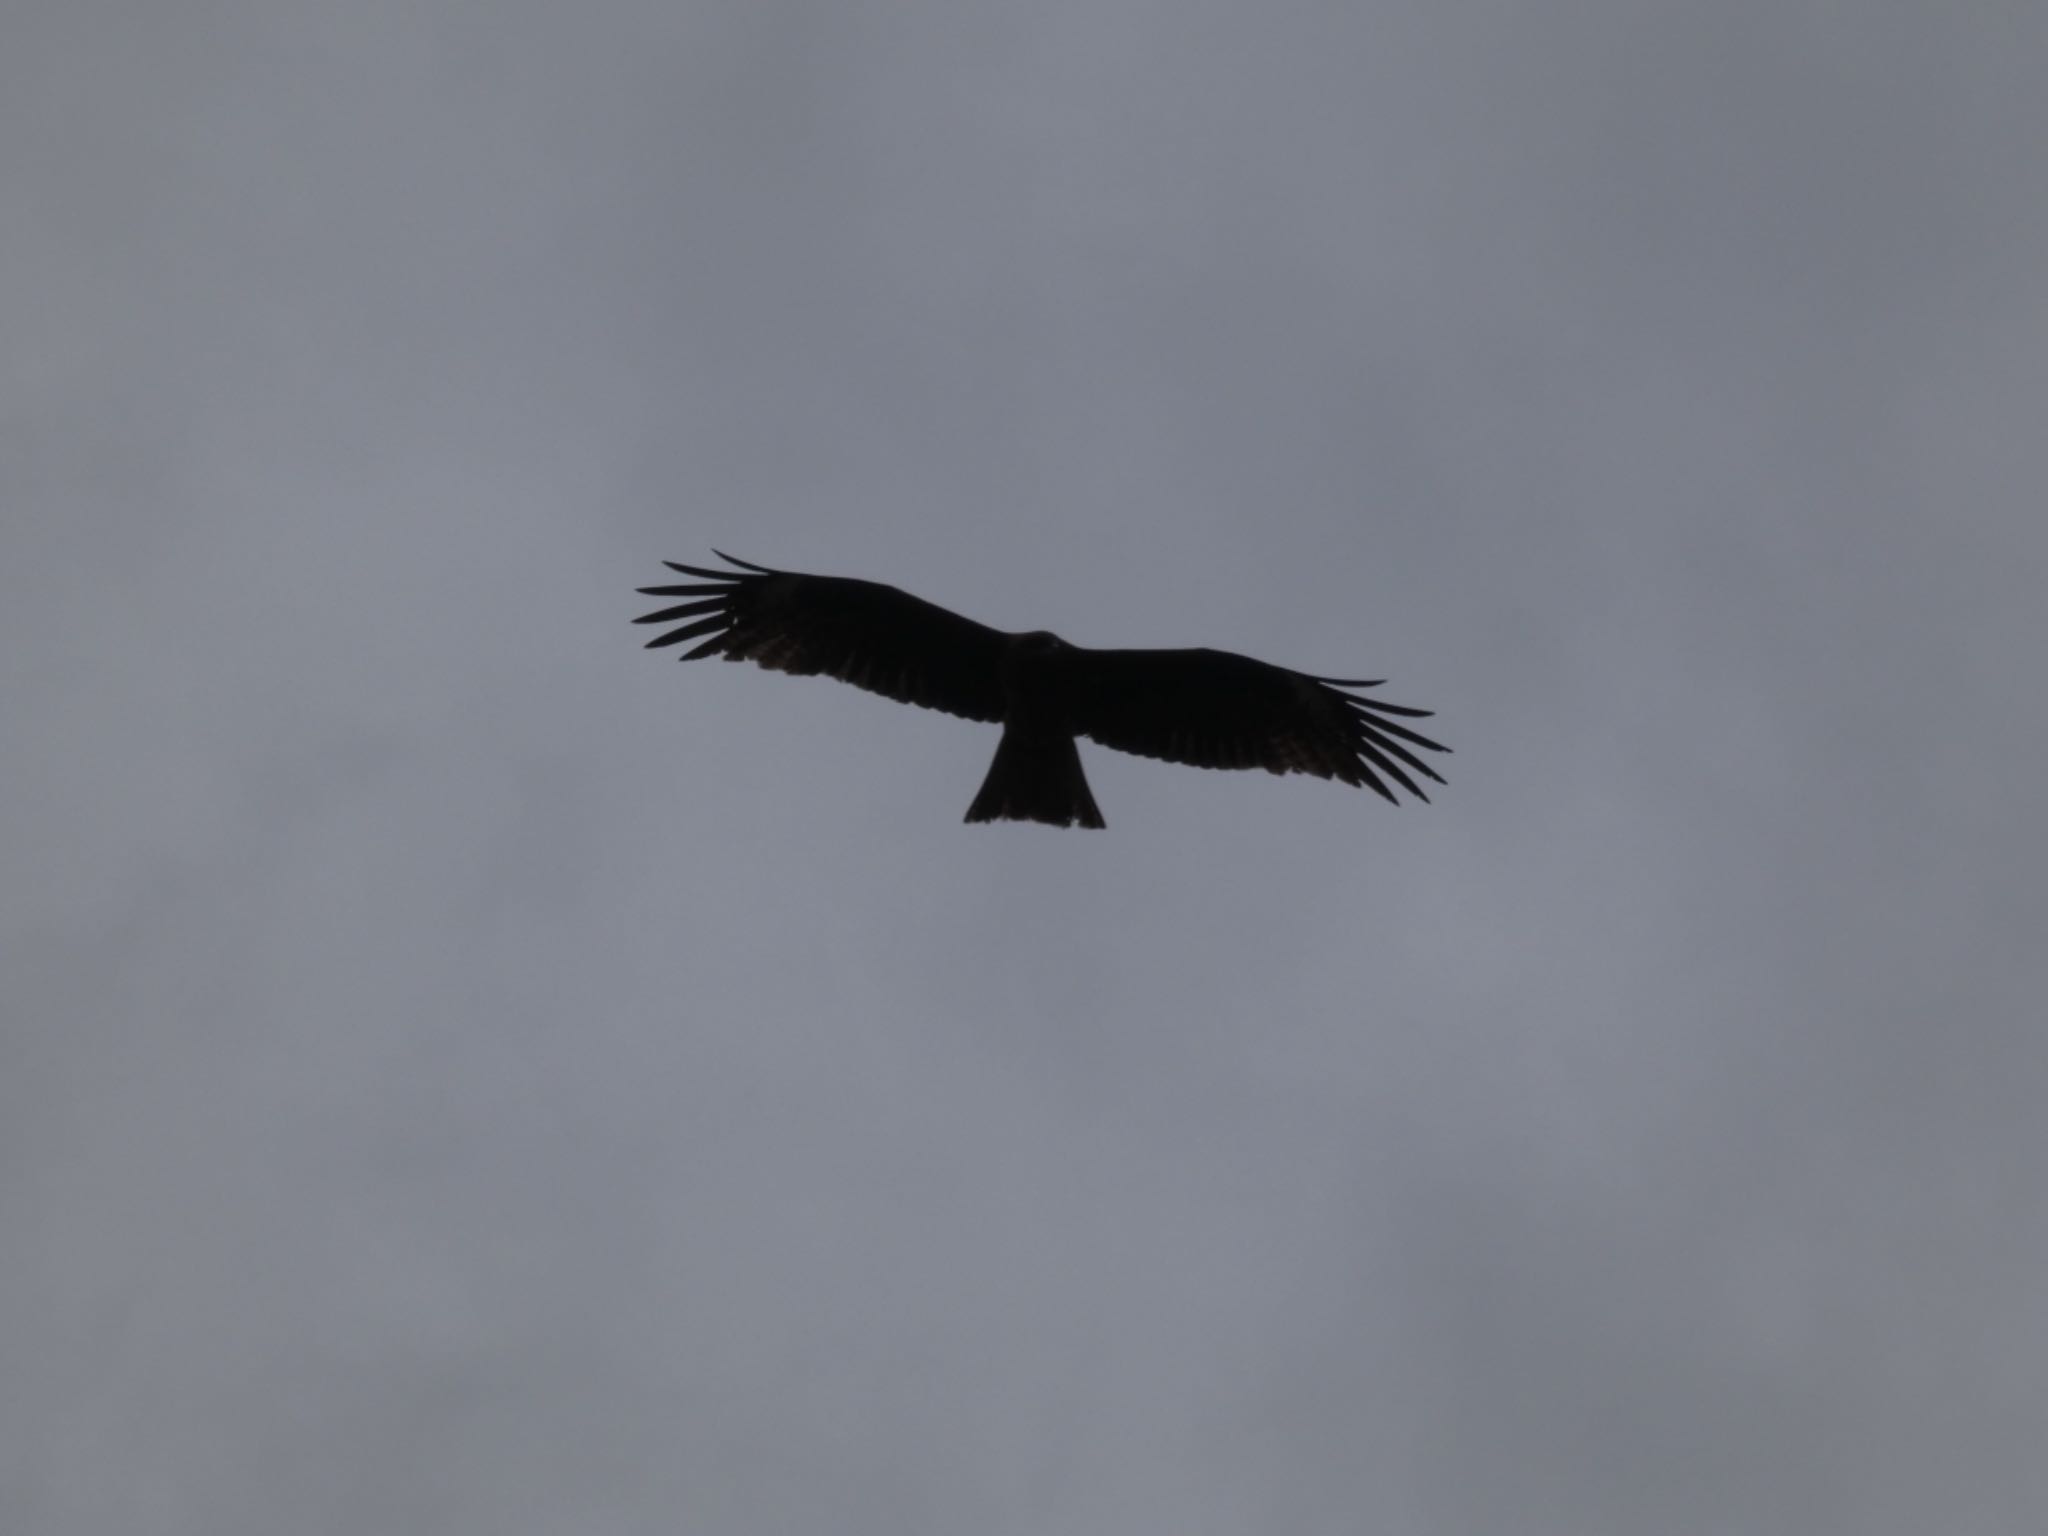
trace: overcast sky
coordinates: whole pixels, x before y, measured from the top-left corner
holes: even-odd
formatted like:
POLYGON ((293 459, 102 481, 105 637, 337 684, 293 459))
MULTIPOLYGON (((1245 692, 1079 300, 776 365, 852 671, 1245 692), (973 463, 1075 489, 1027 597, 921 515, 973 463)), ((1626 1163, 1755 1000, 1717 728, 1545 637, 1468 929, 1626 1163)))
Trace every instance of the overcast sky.
POLYGON ((20 1536, 527 1533, 1231 1536, 2015 1536, 2048 1520, 2048 834, 2040 780, 2048 750, 2048 10, 2030 0, 922 2, 28 1, 0 22, 0 935, 0 1528, 20 1536), (765 564, 886 579, 991 623, 1105 645, 1209 644, 1336 676, 1385 676, 1456 750, 1435 805, 1402 808, 1320 781, 1199 772, 1083 749, 1108 832, 961 825, 997 732, 818 681, 641 653, 634 588, 717 546, 765 564))

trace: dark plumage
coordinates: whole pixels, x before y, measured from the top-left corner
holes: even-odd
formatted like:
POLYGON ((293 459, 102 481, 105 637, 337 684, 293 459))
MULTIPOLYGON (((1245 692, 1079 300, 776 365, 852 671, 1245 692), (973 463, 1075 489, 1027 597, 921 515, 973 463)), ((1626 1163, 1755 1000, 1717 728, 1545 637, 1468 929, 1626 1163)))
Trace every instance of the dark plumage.
POLYGON ((1370 789, 1398 804, 1389 781, 1424 801, 1428 798, 1411 774, 1445 782, 1411 750, 1450 751, 1389 717, 1417 718, 1432 713, 1358 696, 1381 683, 1316 677, 1212 649, 1099 650, 1073 646, 1045 631, 1014 634, 992 629, 890 586, 861 580, 775 571, 719 554, 735 571, 663 563, 700 583, 639 588, 646 595, 691 599, 635 620, 647 624, 683 623, 647 643, 650 650, 698 640, 681 660, 717 655, 791 673, 826 675, 902 702, 1005 726, 997 753, 966 820, 1028 820, 1060 825, 1104 826, 1081 768, 1075 738, 1081 735, 1119 751, 1197 766, 1305 773, 1370 789))

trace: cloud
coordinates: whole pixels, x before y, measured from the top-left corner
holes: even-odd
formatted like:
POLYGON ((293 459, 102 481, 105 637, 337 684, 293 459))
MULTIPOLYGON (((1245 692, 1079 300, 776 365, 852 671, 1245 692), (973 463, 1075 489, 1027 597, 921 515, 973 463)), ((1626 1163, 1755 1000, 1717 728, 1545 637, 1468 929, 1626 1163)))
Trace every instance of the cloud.
POLYGON ((2028 1411, 2040 1370, 2038 821, 2039 361, 2048 218, 2033 197, 2040 40, 1997 6, 1841 22, 1829 9, 1185 7, 658 8, 64 10, 25 22, 0 69, 12 241, 0 391, 11 539, 0 581, 8 772, 0 1289, 0 1523, 24 1530, 1286 1530, 2011 1532, 2045 1501, 2028 1411), (1437 805, 1396 812, 1328 785, 1089 759, 1117 825, 1097 840, 958 825, 991 748, 984 731, 826 685, 640 655, 630 588, 715 544, 767 563, 888 579, 992 622, 1103 644, 1216 644, 1327 672, 1392 676, 1458 750, 1437 805))

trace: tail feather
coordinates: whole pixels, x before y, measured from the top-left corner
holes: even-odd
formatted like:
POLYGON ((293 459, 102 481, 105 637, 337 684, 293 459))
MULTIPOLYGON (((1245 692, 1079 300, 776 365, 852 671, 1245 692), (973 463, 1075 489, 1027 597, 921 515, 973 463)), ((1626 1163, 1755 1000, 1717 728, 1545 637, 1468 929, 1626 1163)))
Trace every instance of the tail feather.
POLYGON ((969 823, 1001 820, 1032 821, 1062 826, 1106 827, 1084 775, 1075 738, 1057 731, 1030 730, 1006 725, 986 778, 964 819, 969 823))

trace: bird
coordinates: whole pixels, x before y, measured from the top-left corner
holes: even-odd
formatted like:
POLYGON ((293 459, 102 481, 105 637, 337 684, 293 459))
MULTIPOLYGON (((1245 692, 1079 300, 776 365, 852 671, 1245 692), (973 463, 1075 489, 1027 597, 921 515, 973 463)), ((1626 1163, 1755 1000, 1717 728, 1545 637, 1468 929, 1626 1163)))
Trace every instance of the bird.
POLYGON ((1372 790, 1392 804, 1402 804, 1389 782, 1424 802, 1429 799, 1411 773, 1441 785, 1446 781, 1410 748, 1446 753, 1451 749, 1398 722, 1434 713, 1362 696, 1385 681, 1319 677, 1216 649, 1095 649, 1072 644, 1047 630, 1005 633, 881 582, 770 569, 712 550, 730 570, 661 562, 694 582, 637 588, 643 596, 690 599, 637 617, 637 624, 681 624, 647 642, 650 651, 699 640, 680 660, 716 657, 798 675, 824 675, 900 702, 1003 727, 993 761, 963 820, 969 823, 1016 821, 1099 829, 1106 826, 1081 767, 1077 736, 1125 753, 1200 767, 1306 774, 1372 790))

